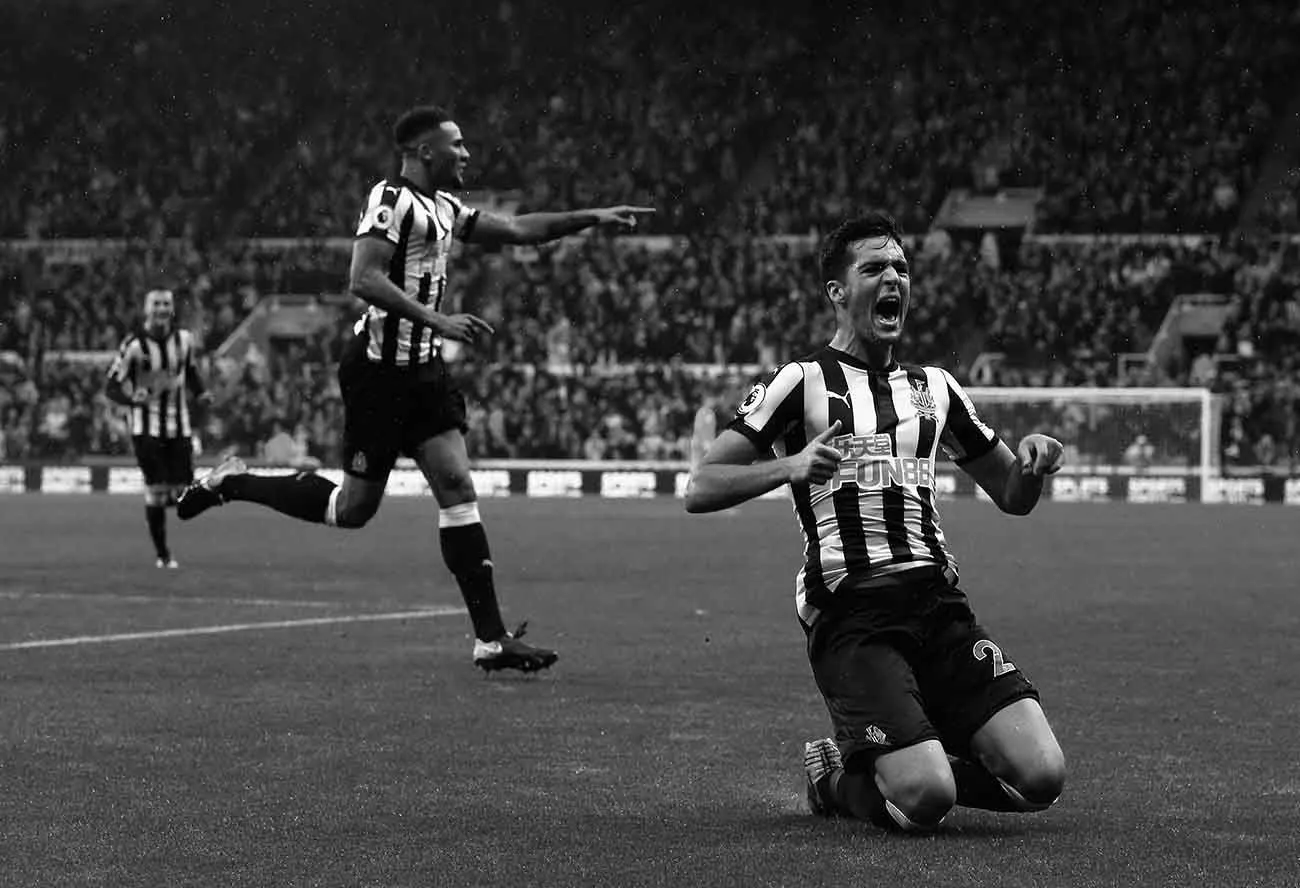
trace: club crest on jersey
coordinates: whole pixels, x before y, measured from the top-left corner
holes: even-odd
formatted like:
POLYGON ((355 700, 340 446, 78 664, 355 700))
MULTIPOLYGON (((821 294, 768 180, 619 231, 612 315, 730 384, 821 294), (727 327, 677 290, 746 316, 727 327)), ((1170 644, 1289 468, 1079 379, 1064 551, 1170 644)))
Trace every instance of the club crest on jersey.
POLYGON ((767 391, 766 386, 761 383, 757 383, 750 391, 738 409, 738 413, 743 416, 748 414, 761 405, 765 398, 767 391))
POLYGON ((353 456, 350 466, 352 472, 358 474, 363 474, 367 471, 368 463, 364 452, 359 451, 353 456))
POLYGON ((909 395, 911 403, 919 415, 932 420, 936 419, 937 409, 933 395, 924 381, 909 381, 910 389, 909 395))

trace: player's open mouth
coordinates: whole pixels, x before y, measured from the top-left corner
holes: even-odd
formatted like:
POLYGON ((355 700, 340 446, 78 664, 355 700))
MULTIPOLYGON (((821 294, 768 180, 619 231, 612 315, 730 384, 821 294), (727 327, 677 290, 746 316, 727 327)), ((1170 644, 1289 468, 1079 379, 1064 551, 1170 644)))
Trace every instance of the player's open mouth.
POLYGON ((900 321, 901 317, 902 302, 899 296, 890 294, 880 297, 875 304, 875 317, 885 325, 895 325, 900 321))

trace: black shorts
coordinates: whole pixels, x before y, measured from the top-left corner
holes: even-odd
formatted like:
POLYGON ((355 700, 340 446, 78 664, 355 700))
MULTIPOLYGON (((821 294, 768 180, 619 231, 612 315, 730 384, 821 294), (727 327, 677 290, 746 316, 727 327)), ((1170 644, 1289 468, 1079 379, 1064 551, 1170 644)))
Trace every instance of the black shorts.
POLYGON ((414 456, 420 445, 436 436, 452 430, 467 431, 465 399, 450 377, 442 357, 435 357, 432 362, 412 368, 386 366, 370 360, 366 355, 367 338, 363 333, 350 343, 340 364, 338 373, 345 414, 343 465, 345 472, 359 478, 378 481, 386 478, 400 455, 414 456))
POLYGON ((949 753, 967 757, 972 736, 998 711, 1019 699, 1038 698, 1038 693, 1013 660, 977 622, 966 597, 938 568, 926 568, 864 581, 845 580, 834 594, 834 604, 820 614, 808 634, 808 654, 815 678, 830 713, 838 743, 846 761, 857 755, 874 756, 931 739, 938 739, 949 753))
POLYGON ((148 436, 133 436, 133 450, 147 486, 166 485, 176 487, 188 485, 193 481, 193 455, 192 444, 190 438, 160 438, 148 436))

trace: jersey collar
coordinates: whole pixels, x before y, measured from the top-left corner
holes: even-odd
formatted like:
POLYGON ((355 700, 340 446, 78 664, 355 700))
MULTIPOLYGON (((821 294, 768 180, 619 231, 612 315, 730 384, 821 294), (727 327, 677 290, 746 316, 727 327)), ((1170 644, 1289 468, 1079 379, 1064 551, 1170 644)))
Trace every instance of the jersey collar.
POLYGON ((435 197, 433 194, 424 190, 418 185, 411 180, 403 176, 398 175, 395 180, 403 186, 424 197, 431 200, 435 197))
POLYGON ((900 366, 896 360, 891 360, 890 364, 884 369, 879 369, 871 367, 864 361, 848 353, 827 345, 826 349, 837 361, 860 370, 872 373, 890 374, 898 370, 900 366))

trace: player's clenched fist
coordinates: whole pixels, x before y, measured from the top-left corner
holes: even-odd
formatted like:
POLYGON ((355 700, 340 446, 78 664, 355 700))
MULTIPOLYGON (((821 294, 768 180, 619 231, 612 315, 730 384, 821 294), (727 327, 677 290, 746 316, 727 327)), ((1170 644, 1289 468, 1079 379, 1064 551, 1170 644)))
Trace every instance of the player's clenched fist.
POLYGON ((1061 442, 1047 435, 1035 433, 1028 435, 1020 441, 1017 455, 1022 475, 1031 475, 1039 477, 1055 474, 1062 467, 1064 456, 1064 449, 1061 442))
POLYGON ((813 485, 820 485, 828 483, 835 473, 843 457, 839 450, 827 443, 840 431, 841 423, 837 419, 830 427, 812 439, 805 448, 797 454, 787 458, 791 483, 809 483, 813 485))

